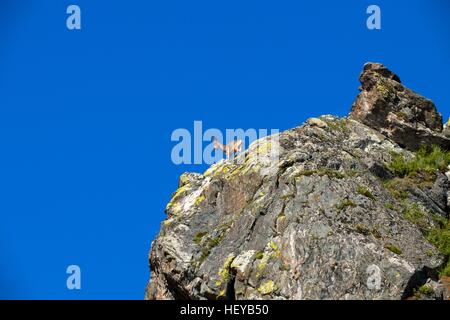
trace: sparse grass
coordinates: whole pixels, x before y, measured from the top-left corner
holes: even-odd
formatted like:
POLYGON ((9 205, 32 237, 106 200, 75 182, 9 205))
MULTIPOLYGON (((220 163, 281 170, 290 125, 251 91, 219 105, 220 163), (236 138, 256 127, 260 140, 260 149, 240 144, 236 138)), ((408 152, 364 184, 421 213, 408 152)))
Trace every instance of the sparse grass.
POLYGON ((207 235, 207 232, 198 232, 194 237, 194 243, 199 244, 204 236, 207 235))
POLYGON ((339 131, 343 133, 347 133, 349 132, 349 128, 347 127, 348 121, 347 119, 336 119, 336 120, 328 122, 327 123, 328 127, 333 131, 339 131))
POLYGON ((323 169, 322 172, 323 174, 321 175, 326 175, 332 178, 342 179, 345 178, 345 174, 342 173, 336 170, 328 169, 323 169))
POLYGON ((354 202, 349 199, 346 199, 336 206, 336 207, 339 212, 344 210, 349 207, 351 207, 352 208, 357 206, 354 202))
POLYGON ((210 254, 212 249, 218 245, 223 238, 224 237, 224 233, 216 237, 210 237, 207 232, 198 232, 194 237, 194 241, 197 245, 201 245, 200 255, 196 262, 197 266, 200 266, 209 255, 210 254), (202 240, 205 238, 204 242, 202 240))
POLYGON ((401 249, 392 244, 387 244, 385 247, 385 248, 398 255, 401 255, 403 253, 401 249))
POLYGON ((445 256, 447 263, 439 273, 444 276, 450 276, 450 263, 449 259, 450 255, 450 224, 449 220, 437 215, 425 211, 416 203, 411 203, 404 201, 402 205, 405 218, 419 227, 421 231, 429 242, 432 244, 445 256))
POLYGON ((408 198, 408 192, 404 190, 409 188, 409 185, 403 183, 403 179, 399 178, 394 178, 394 179, 387 181, 384 183, 384 187, 388 190, 395 199, 399 200, 403 200, 407 198, 408 198))
POLYGON ((375 238, 380 239, 382 238, 382 236, 380 232, 377 228, 373 228, 371 231, 372 234, 375 238))
POLYGON ((328 175, 330 178, 334 178, 341 179, 345 178, 345 174, 342 173, 336 170, 331 169, 327 168, 321 168, 323 169, 315 170, 305 170, 298 173, 298 176, 310 176, 316 174, 320 176, 328 175))
POLYGON ((394 174, 395 178, 385 183, 385 187, 390 191, 394 198, 402 200, 401 205, 403 213, 406 219, 418 226, 426 238, 431 243, 445 256, 447 263, 439 273, 443 276, 450 276, 450 225, 449 220, 428 212, 423 209, 416 203, 412 203, 407 200, 409 191, 416 187, 422 189, 427 188, 431 188, 435 180, 437 171, 444 172, 450 163, 450 153, 443 150, 438 146, 427 146, 420 148, 412 159, 408 160, 401 154, 393 154, 391 163, 388 166, 389 170, 394 174))
POLYGON ((370 192, 370 190, 363 186, 359 186, 357 189, 357 193, 358 193, 372 200, 375 200, 375 196, 370 192))
POLYGON ((445 221, 442 217, 439 226, 431 230, 427 235, 427 240, 437 247, 437 249, 447 258, 447 263, 440 272, 441 276, 450 276, 450 260, 449 262, 450 254, 450 221, 445 221))
POLYGON ((429 147, 422 147, 415 153, 415 157, 407 161, 404 156, 396 153, 392 154, 392 160, 388 167, 393 174, 399 177, 404 177, 413 175, 422 172, 429 174, 435 174, 437 170, 444 171, 450 162, 450 152, 443 151, 439 146, 433 146, 429 147))
POLYGON ((391 210, 395 210, 395 207, 392 203, 388 202, 389 203, 385 203, 385 208, 391 210))
POLYGON ((355 228, 357 232, 364 235, 368 235, 370 234, 370 230, 366 225, 362 224, 357 224, 355 228))
POLYGON ((346 171, 346 175, 349 177, 356 177, 362 175, 364 172, 362 170, 358 169, 351 169, 346 171))
POLYGON ((440 271, 440 275, 443 276, 445 276, 450 277, 450 262, 447 262, 447 265, 440 271))
POLYGON ((420 295, 428 295, 434 293, 434 291, 429 285, 425 284, 416 289, 414 289, 414 294, 416 297, 420 297, 420 295))
POLYGON ((221 236, 217 237, 210 239, 209 243, 209 247, 212 248, 218 245, 222 239, 223 237, 224 236, 221 236))
POLYGON ((200 256, 198 260, 198 265, 201 265, 204 261, 209 255, 210 254, 210 250, 206 249, 202 249, 201 252, 200 256))
POLYGON ((393 197, 399 200, 403 200, 408 198, 408 192, 412 190, 417 187, 422 190, 427 188, 431 188, 435 179, 435 176, 422 173, 420 174, 415 174, 404 178, 396 177, 388 181, 384 182, 384 187, 391 193, 393 197))
POLYGON ((404 216, 407 220, 415 224, 425 233, 429 228, 429 224, 427 218, 426 219, 427 213, 416 203, 412 203, 404 202, 403 204, 404 216))

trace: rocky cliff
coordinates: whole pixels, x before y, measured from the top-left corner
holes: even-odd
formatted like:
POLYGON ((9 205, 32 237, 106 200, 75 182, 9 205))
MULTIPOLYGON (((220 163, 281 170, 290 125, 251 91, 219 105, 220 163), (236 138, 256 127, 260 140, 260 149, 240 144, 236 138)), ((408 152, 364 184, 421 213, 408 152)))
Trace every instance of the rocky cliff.
POLYGON ((432 102, 402 85, 398 76, 379 63, 367 63, 360 77, 361 89, 348 118, 340 118, 329 115, 310 119, 303 125, 256 141, 246 150, 233 159, 223 160, 209 168, 204 174, 186 173, 179 178, 179 187, 166 207, 167 219, 162 222, 160 233, 152 244, 149 258, 151 275, 145 294, 146 299, 399 299, 414 298, 439 299, 447 297, 449 268, 447 264, 449 252, 448 195, 450 183, 446 173, 450 158, 450 141, 445 134, 441 116, 432 102))

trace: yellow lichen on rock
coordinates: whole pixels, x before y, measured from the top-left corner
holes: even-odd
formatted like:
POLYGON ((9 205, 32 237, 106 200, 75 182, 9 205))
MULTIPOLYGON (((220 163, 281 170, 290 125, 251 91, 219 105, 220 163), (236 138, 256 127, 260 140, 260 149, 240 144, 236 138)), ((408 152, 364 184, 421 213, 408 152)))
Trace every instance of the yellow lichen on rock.
POLYGON ((195 205, 197 206, 201 204, 206 198, 204 195, 202 195, 198 197, 195 201, 195 205))
POLYGON ((276 290, 276 286, 274 282, 271 280, 267 280, 267 281, 261 284, 258 289, 257 289, 260 294, 264 295, 269 294, 275 291, 276 290))
POLYGON ((235 257, 235 255, 234 254, 230 254, 226 259, 223 265, 222 269, 219 270, 218 274, 222 280, 223 282, 227 282, 229 278, 229 270, 232 263, 235 257))
POLYGON ((269 141, 264 141, 260 143, 259 143, 256 150, 257 150, 257 154, 261 156, 261 155, 265 155, 269 153, 269 152, 272 148, 272 143, 269 141))
POLYGON ((188 184, 189 180, 189 177, 187 173, 183 173, 179 178, 179 186, 181 187, 187 184, 188 184))

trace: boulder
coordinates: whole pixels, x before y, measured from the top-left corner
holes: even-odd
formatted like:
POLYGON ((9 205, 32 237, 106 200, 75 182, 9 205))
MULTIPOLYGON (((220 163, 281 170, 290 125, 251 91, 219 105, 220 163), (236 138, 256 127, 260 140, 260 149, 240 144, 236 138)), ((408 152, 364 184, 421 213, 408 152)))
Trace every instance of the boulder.
POLYGON ((410 150, 416 150, 422 145, 438 145, 447 150, 450 150, 450 139, 443 132, 442 117, 431 100, 427 99, 407 88, 402 84, 399 77, 380 63, 366 63, 360 77, 360 93, 353 104, 349 117, 367 125, 390 138, 401 146, 410 150))

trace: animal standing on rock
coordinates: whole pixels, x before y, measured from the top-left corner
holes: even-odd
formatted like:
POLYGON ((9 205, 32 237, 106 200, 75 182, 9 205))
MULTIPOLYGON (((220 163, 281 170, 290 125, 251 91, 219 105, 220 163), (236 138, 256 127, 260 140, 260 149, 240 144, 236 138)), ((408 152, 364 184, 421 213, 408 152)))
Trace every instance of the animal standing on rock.
POLYGON ((243 140, 236 140, 232 141, 225 145, 221 143, 215 138, 213 140, 215 150, 216 149, 220 149, 225 153, 227 158, 229 158, 237 153, 242 151, 243 140))

